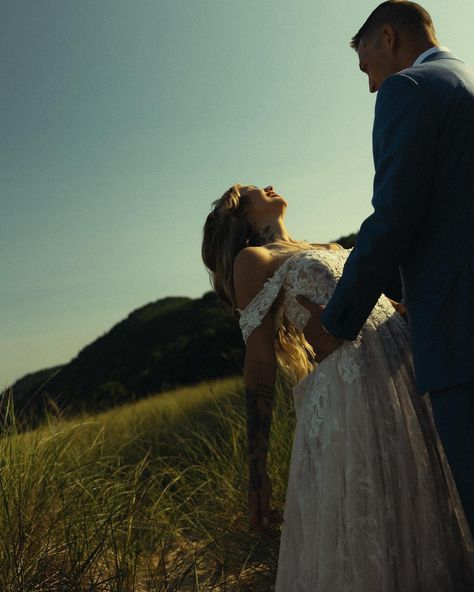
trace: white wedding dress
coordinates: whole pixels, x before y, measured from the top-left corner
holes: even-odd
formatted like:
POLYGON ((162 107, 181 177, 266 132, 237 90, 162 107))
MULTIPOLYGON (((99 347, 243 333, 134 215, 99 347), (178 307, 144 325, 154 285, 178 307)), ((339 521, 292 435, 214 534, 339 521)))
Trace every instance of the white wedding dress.
MULTIPOLYGON (((281 539, 275 592, 464 592, 471 590, 472 542, 459 498, 434 425, 428 396, 416 393, 413 366, 406 323, 382 295, 355 341, 346 342, 293 388, 297 424, 294 436, 281 539)), ((284 315, 291 324, 302 331, 310 313, 295 300, 296 295, 302 294, 314 302, 327 304, 350 251, 314 249, 290 255, 241 314, 240 323, 245 341, 267 313, 282 289, 283 293, 275 330, 284 315)))

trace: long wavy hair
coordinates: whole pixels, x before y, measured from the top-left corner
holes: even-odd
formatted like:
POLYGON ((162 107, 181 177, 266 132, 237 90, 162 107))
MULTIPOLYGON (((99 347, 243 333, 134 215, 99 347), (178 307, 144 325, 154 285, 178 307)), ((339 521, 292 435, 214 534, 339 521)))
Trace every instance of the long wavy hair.
MULTIPOLYGON (((246 218, 247 211, 245 195, 241 196, 237 185, 233 185, 217 200, 212 203, 213 209, 206 219, 203 230, 202 259, 209 272, 212 287, 221 299, 237 313, 233 270, 236 256, 244 248, 250 246, 263 246, 273 241, 266 230, 255 229, 246 218)), ((279 368, 290 381, 294 383, 299 381, 315 367, 314 352, 302 333, 297 330, 284 318, 275 336, 275 354, 279 368)))

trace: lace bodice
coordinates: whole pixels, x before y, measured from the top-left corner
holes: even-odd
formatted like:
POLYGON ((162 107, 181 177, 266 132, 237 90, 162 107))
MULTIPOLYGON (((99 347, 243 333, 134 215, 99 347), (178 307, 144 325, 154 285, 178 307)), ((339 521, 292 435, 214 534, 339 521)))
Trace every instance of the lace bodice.
MULTIPOLYGON (((274 316, 274 328, 276 333, 284 317, 298 330, 302 332, 310 316, 309 311, 295 300, 298 295, 302 295, 314 303, 327 304, 342 273, 351 250, 342 249, 336 250, 315 249, 298 252, 288 257, 271 278, 267 280, 262 289, 241 313, 239 321, 245 343, 254 329, 258 327, 281 291, 283 296, 274 316)), ((338 373, 344 383, 348 384, 368 374, 373 356, 369 354, 369 349, 379 340, 391 342, 394 333, 405 333, 406 329, 400 315, 395 314, 395 310, 389 300, 383 294, 377 302, 357 338, 353 341, 346 341, 334 353, 338 373)), ((319 366, 317 374, 312 374, 306 379, 316 380, 320 395, 315 406, 322 406, 324 402, 324 392, 330 381, 330 377, 325 370, 325 359, 319 366)), ((313 431, 317 429, 321 418, 319 411, 312 413, 313 431)), ((298 387, 294 391, 296 409, 298 413, 298 387)))
MULTIPOLYGON (((241 313, 239 322, 245 343, 254 329, 258 327, 276 299, 282 289, 284 298, 275 316, 275 331, 279 327, 284 315, 295 328, 302 331, 310 316, 309 311, 297 302, 296 298, 299 294, 318 304, 325 304, 329 301, 338 280, 342 274, 345 262, 351 251, 344 249, 336 250, 315 249, 298 252, 289 256, 277 270, 273 276, 268 279, 261 290, 241 313)), ((394 313, 394 309, 388 299, 382 296, 377 303, 366 323, 366 327, 376 327, 394 313)))

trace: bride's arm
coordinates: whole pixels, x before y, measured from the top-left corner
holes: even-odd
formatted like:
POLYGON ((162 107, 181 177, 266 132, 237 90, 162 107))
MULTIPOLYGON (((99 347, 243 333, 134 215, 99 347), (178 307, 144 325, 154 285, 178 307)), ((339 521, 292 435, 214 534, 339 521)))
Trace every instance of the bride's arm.
POLYGON ((247 421, 247 440, 249 487, 248 491, 249 501, 250 525, 257 530, 268 523, 270 515, 271 484, 267 471, 267 458, 275 393, 276 364, 274 346, 273 321, 272 315, 268 313, 261 325, 252 332, 247 341, 244 371, 245 390, 247 421))
MULTIPOLYGON (((244 372, 247 424, 247 441, 249 484, 248 496, 250 519, 250 526, 261 533, 269 519, 270 511, 271 483, 267 473, 267 462, 272 414, 275 394, 276 362, 274 343, 274 320, 271 310, 264 318, 259 326, 254 329, 247 339, 244 372)), ((257 250, 246 250, 239 255, 234 270, 234 281, 238 307, 243 309, 262 288, 265 281, 271 273, 269 254, 257 250)))

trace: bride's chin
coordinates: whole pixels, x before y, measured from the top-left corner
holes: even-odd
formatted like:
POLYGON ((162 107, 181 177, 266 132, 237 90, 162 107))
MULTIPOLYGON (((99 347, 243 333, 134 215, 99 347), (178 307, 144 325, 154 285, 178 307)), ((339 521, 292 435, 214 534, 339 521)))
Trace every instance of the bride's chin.
POLYGON ((287 203, 286 199, 279 195, 272 197, 272 199, 273 203, 277 203, 282 205, 285 207, 289 206, 288 205, 288 201, 287 203))

